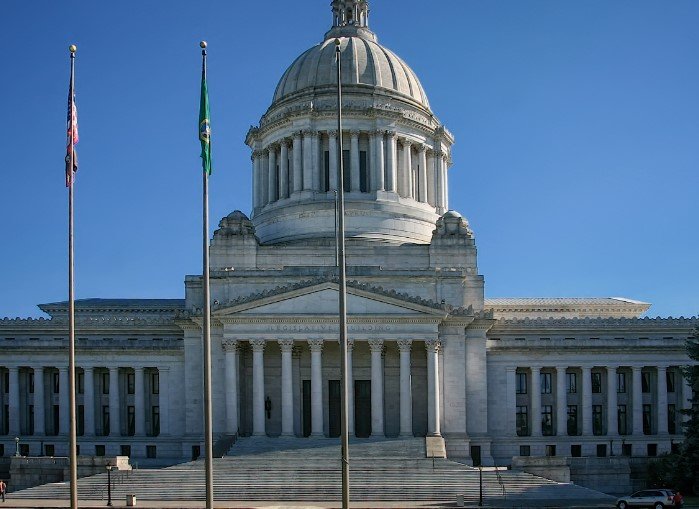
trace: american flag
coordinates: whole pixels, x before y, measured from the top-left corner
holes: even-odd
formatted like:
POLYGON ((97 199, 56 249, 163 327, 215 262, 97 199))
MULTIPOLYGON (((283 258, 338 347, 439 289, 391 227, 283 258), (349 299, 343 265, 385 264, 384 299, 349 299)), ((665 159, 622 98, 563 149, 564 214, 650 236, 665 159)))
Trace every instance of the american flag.
POLYGON ((78 166, 77 151, 74 149, 79 140, 78 130, 77 109, 75 102, 75 97, 73 91, 72 83, 71 83, 68 101, 67 122, 67 151, 65 160, 66 164, 66 187, 70 187, 74 179, 74 174, 77 170, 78 166), (72 169, 71 166, 71 147, 72 151, 72 169))

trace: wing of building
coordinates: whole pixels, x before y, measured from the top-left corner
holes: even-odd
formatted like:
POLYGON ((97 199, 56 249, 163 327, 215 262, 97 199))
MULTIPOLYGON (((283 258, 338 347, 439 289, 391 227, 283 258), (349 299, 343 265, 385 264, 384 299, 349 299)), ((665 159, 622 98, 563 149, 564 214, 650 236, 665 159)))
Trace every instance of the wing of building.
MULTIPOLYGON (((467 220, 448 206, 448 172, 469 170, 452 166, 451 148, 455 138, 433 113, 417 74, 370 31, 368 6, 365 0, 333 0, 332 26, 320 43, 303 52, 281 76, 270 106, 244 140, 251 149, 253 208, 249 216, 237 210, 222 219, 210 242, 211 266, 214 431, 217 438, 232 435, 338 436, 340 431, 340 365, 336 231, 338 138, 342 138, 346 208, 350 387, 350 432, 357 437, 425 436, 444 446, 447 455, 486 464, 509 464, 516 455, 605 455, 627 453, 650 455, 667 451, 681 438, 680 410, 690 405, 691 393, 679 370, 688 363, 684 344, 697 319, 642 319, 650 304, 621 298, 484 298, 484 277, 478 272, 476 240, 467 220), (337 132, 335 38, 341 42, 344 129, 337 132)), ((89 299, 77 302, 78 428, 81 455, 127 454, 139 460, 178 461, 198 456, 203 442, 202 276, 185 277, 185 300, 89 299)), ((21 437, 22 453, 67 454, 68 409, 67 303, 40 305, 50 319, 0 319, 0 401, 2 408, 0 439, 5 454, 14 453, 15 436, 21 437)))

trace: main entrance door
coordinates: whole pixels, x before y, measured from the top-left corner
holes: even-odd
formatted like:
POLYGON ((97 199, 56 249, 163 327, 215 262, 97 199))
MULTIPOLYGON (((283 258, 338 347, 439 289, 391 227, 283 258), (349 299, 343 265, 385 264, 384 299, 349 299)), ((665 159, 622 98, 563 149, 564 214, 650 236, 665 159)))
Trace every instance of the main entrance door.
POLYGON ((306 437, 310 436, 312 428, 311 425, 311 380, 302 380, 302 428, 303 436, 306 437))
POLYGON ((365 438, 371 435, 371 380, 355 380, 354 403, 355 401, 355 435, 359 438, 365 438))
POLYGON ((328 395, 328 407, 329 429, 329 437, 339 437, 341 432, 341 380, 329 380, 328 395))

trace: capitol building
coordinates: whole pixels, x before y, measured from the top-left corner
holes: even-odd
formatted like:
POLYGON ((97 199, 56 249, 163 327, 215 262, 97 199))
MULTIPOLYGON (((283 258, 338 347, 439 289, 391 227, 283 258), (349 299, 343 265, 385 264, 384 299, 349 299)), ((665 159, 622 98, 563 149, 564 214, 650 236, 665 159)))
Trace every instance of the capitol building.
MULTIPOLYGON (((213 416, 214 440, 222 443, 234 436, 338 437, 340 433, 340 361, 336 235, 336 199, 340 185, 345 192, 349 361, 349 431, 354 438, 423 437, 431 454, 483 465, 510 465, 514 456, 654 456, 667 452, 682 439, 681 410, 691 407, 692 392, 680 371, 689 362, 684 345, 698 319, 641 318, 651 305, 626 298, 484 298, 485 276, 479 273, 475 234, 465 216, 449 208, 449 173, 463 170, 452 157, 453 134, 439 120, 417 75, 397 54, 381 45, 371 27, 367 0, 333 0, 330 27, 320 43, 300 54, 282 74, 268 108, 244 138, 251 152, 252 211, 234 211, 222 219, 210 242, 211 261, 213 416), (343 131, 337 132, 335 40, 340 39, 343 89, 343 131), (337 182, 338 155, 344 160, 345 182, 337 182), (336 153, 340 136, 345 150, 336 153)), ((203 408, 202 275, 185 276, 185 299, 84 299, 76 302, 77 429, 80 455, 127 455, 144 464, 189 461, 203 452, 203 408)), ((69 426, 67 302, 40 304, 49 319, 0 319, 0 455, 14 455, 18 436, 21 455, 67 456, 69 426)))

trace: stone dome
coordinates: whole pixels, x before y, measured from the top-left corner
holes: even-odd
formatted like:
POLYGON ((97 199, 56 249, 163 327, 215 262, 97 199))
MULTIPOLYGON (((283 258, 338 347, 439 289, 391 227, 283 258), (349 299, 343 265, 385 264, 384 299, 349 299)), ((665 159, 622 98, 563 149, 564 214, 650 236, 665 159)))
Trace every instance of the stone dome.
POLYGON ((334 88, 337 82, 335 60, 335 39, 339 37, 343 71, 343 86, 352 85, 363 85, 379 90, 383 89, 390 94, 396 94, 414 101, 426 109, 430 109, 426 93, 413 70, 400 58, 394 53, 376 42, 376 38, 372 32, 355 27, 339 27, 328 32, 324 41, 302 53, 284 73, 276 88, 273 99, 275 103, 299 92, 327 88, 334 88))

